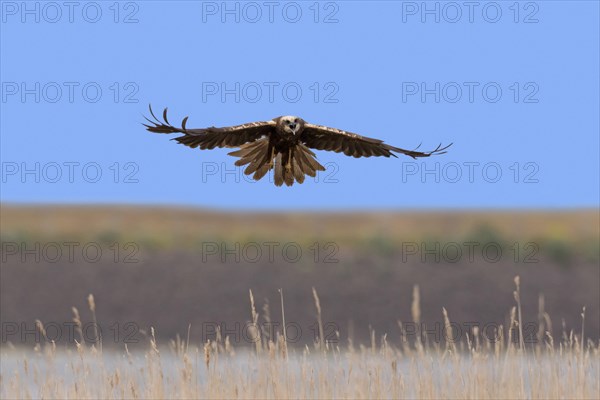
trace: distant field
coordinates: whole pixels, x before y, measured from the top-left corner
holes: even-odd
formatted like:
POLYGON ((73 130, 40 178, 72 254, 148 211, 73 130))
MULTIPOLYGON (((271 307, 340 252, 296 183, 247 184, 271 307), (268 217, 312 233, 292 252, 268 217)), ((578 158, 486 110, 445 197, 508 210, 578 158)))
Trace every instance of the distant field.
MULTIPOLYGON (((277 311, 279 287, 285 291, 287 318, 305 331, 314 333, 316 319, 306 306, 312 303, 312 288, 319 290, 329 337, 339 331, 340 339, 369 344, 372 330, 380 334, 387 333, 391 343, 400 339, 397 321, 410 321, 410 301, 413 286, 418 284, 425 300, 421 307, 423 323, 432 326, 442 323, 441 304, 461 326, 505 323, 512 303, 511 281, 518 274, 523 281, 523 316, 530 324, 525 333, 537 338, 541 300, 553 319, 549 331, 560 337, 564 326, 567 331, 580 327, 581 307, 587 306, 588 337, 598 339, 600 333, 599 213, 595 210, 551 211, 323 213, 230 213, 201 210, 146 207, 30 206, 1 205, 1 248, 0 306, 2 323, 23 323, 29 329, 36 319, 62 324, 71 322, 70 306, 85 309, 87 295, 93 292, 98 302, 98 323, 108 329, 116 324, 133 323, 137 335, 155 325, 162 341, 186 334, 190 323, 190 338, 199 343, 215 336, 214 326, 229 327, 244 323, 249 319, 246 303, 249 288, 254 292, 259 311, 270 306, 273 321, 281 322, 282 317, 277 311), (74 241, 72 259, 69 253, 70 243, 74 241)), ((15 345, 34 340, 14 336, 8 341, 15 345)), ((311 343, 314 336, 304 334, 297 344, 311 343)), ((122 336, 105 346, 122 346, 122 336)), ((89 314, 81 317, 89 322, 89 314)))
POLYGON ((458 211, 454 212, 434 211, 397 212, 293 213, 260 213, 226 212, 194 209, 120 206, 24 206, 2 205, 2 234, 19 232, 23 234, 73 237, 104 234, 113 234, 117 236, 153 236, 175 240, 198 236, 227 237, 277 237, 295 240, 299 237, 333 237, 339 240, 353 240, 383 235, 390 237, 463 237, 476 234, 488 228, 498 235, 520 240, 540 237, 572 241, 600 238, 600 214, 597 210, 553 211, 458 211))

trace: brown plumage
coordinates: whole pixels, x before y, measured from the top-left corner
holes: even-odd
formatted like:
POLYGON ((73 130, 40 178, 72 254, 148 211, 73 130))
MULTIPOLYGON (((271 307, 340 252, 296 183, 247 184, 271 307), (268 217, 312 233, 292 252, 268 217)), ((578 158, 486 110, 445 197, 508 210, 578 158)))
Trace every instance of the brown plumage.
POLYGON ((187 117, 183 119, 180 128, 171 125, 167 118, 167 108, 163 112, 163 122, 157 118, 150 107, 150 113, 154 120, 146 118, 150 125, 144 124, 148 131, 158 133, 180 133, 184 135, 172 139, 191 148, 212 149, 217 147, 240 148, 228 154, 240 158, 234 165, 239 166, 248 165, 244 171, 246 175, 253 175, 253 179, 258 180, 265 176, 270 170, 274 170, 275 186, 292 186, 294 182, 303 183, 306 175, 314 178, 317 172, 326 170, 323 166, 317 162, 315 154, 310 148, 344 153, 348 156, 359 157, 381 156, 385 157, 396 156, 393 152, 404 154, 413 158, 426 157, 436 154, 444 154, 451 144, 444 147, 439 146, 432 151, 424 152, 403 149, 391 146, 380 140, 362 136, 351 132, 325 126, 311 124, 296 116, 281 116, 269 121, 255 122, 222 128, 212 127, 200 129, 186 129, 187 117))

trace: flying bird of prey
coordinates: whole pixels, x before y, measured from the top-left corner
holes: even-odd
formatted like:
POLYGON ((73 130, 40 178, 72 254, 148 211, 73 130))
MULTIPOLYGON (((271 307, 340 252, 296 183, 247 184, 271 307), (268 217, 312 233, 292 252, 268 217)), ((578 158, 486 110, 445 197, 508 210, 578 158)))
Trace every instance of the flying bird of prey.
POLYGON ((404 154, 413 158, 426 157, 437 154, 444 154, 451 144, 444 147, 439 146, 432 151, 422 152, 394 147, 379 140, 363 136, 350 132, 326 126, 311 124, 296 116, 281 116, 268 121, 253 122, 229 127, 211 127, 199 129, 186 129, 187 117, 183 119, 180 127, 171 126, 167 118, 167 107, 163 112, 163 122, 157 118, 150 107, 150 113, 155 120, 146 119, 151 125, 143 124, 151 132, 167 134, 180 133, 184 135, 171 139, 191 148, 210 149, 227 147, 240 149, 227 154, 241 158, 234 165, 239 166, 248 165, 244 172, 247 176, 253 174, 253 179, 258 180, 265 176, 269 170, 274 169, 275 186, 291 186, 294 182, 303 183, 306 175, 315 177, 317 171, 325 171, 324 167, 316 161, 315 154, 311 149, 333 151, 357 158, 375 156, 396 157, 395 153, 404 154))

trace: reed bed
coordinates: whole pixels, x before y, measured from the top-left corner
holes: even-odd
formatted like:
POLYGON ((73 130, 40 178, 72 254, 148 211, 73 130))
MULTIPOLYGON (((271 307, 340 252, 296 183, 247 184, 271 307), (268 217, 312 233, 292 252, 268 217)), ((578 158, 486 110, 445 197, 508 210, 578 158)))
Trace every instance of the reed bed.
MULTIPOLYGON (((585 309, 581 310, 582 323, 577 333, 565 330, 561 338, 554 340, 549 329, 539 331, 539 340, 534 344, 524 343, 521 328, 520 280, 515 277, 514 305, 506 325, 499 327, 495 340, 491 341, 475 328, 463 341, 427 342, 418 339, 389 343, 386 335, 378 336, 373 332, 370 344, 333 343, 317 339, 313 345, 299 348, 288 344, 286 331, 282 328, 273 338, 259 329, 253 330, 254 346, 235 347, 227 336, 218 335, 216 340, 198 344, 178 338, 167 343, 158 343, 153 328, 148 336, 148 349, 131 351, 126 347, 121 351, 102 347, 101 339, 91 345, 76 341, 74 345, 63 349, 52 342, 40 343, 31 350, 5 347, 1 349, 0 398, 118 399, 127 398, 248 398, 284 399, 293 398, 441 398, 474 399, 523 398, 533 399, 598 398, 600 391, 600 352, 598 343, 585 337, 585 309)), ((269 317, 269 310, 263 308, 261 317, 250 292, 249 321, 255 323, 269 317)), ((415 286, 411 308, 414 322, 420 321, 420 293, 415 286)), ((313 290, 315 318, 323 338, 321 307, 317 291, 313 290)), ((550 328, 551 321, 540 302, 540 326, 550 328)), ((451 310, 440 308, 446 329, 451 329, 451 310)), ((87 303, 95 320, 95 299, 90 295, 87 303)), ((280 290, 281 312, 285 319, 284 293, 280 290)), ((74 308, 74 323, 80 321, 79 312, 74 308)), ((44 325, 38 321, 38 328, 44 337, 44 325)))

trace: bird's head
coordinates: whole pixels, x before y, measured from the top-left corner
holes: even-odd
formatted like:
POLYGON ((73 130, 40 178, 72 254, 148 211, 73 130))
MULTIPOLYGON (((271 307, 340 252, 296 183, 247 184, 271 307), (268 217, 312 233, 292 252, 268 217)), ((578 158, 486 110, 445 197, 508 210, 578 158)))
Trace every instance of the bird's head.
POLYGON ((301 133, 304 126, 304 120, 296 116, 282 116, 277 119, 277 124, 280 129, 284 132, 294 135, 301 133))

